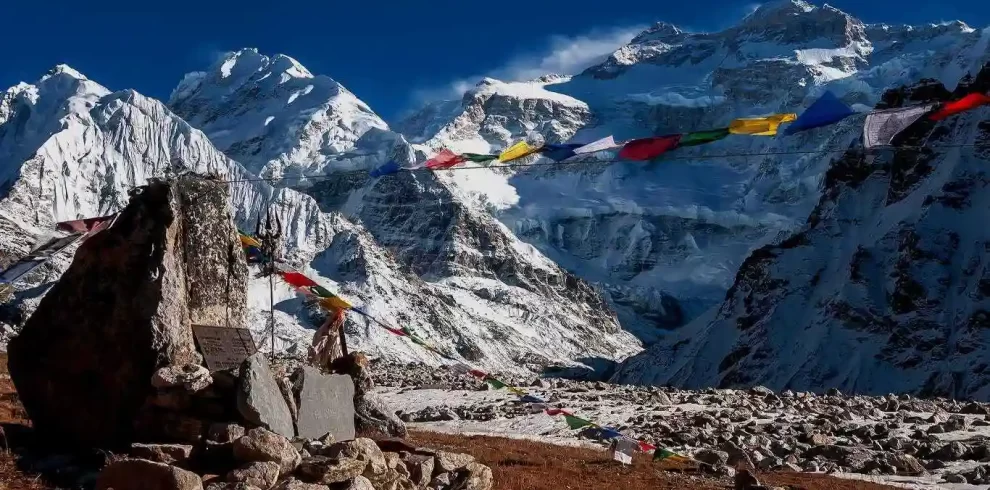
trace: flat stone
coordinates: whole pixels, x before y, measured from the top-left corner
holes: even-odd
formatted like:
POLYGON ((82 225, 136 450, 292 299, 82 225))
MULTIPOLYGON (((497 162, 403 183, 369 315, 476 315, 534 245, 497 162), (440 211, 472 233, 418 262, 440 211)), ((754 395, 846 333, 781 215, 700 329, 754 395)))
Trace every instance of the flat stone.
POLYGON ((237 408, 245 420, 288 438, 293 438, 295 434, 292 414, 272 371, 270 366, 263 353, 257 353, 245 359, 240 368, 241 383, 237 399, 237 408))
POLYGON ((271 490, 329 490, 329 487, 321 484, 306 483, 291 477, 290 478, 281 482, 271 490))
POLYGON ((239 482, 232 483, 230 482, 211 482, 206 488, 206 490, 266 490, 265 488, 261 488, 247 483, 239 482))
POLYGON ((339 458, 334 458, 322 456, 315 456, 302 461, 298 472, 304 479, 315 483, 326 484, 332 484, 349 481, 363 474, 367 466, 367 462, 345 457, 339 458))
POLYGON ((183 463, 188 460, 194 447, 190 445, 172 444, 144 444, 136 443, 131 445, 130 453, 133 457, 166 464, 183 463))
POLYGON ((444 451, 437 451, 435 458, 435 467, 437 472, 451 472, 465 467, 469 464, 474 462, 475 460, 474 456, 467 454, 455 453, 444 451))
POLYGON ((409 478, 416 486, 423 487, 428 485, 432 476, 434 468, 434 459, 432 456, 407 453, 401 455, 409 473, 409 478))
POLYGON ((277 463, 282 474, 291 474, 299 464, 301 459, 299 452, 292 445, 288 439, 263 428, 255 428, 233 443, 233 453, 236 460, 243 462, 271 461, 277 463))
POLYGON ((279 477, 280 469, 277 463, 269 461, 251 463, 241 468, 230 471, 226 476, 227 482, 234 483, 244 483, 266 489, 271 487, 275 484, 279 477))
POLYGON ((246 429, 240 425, 228 423, 214 423, 209 426, 208 433, 208 440, 221 443, 233 442, 246 434, 246 429))
POLYGON ((203 490, 202 479, 194 473, 170 465, 139 459, 124 459, 112 463, 102 470, 96 481, 96 490, 203 490))
POLYGON ((452 488, 454 490, 491 490, 493 486, 493 475, 490 468, 484 465, 475 462, 471 462, 457 472, 456 482, 452 488))
POLYGON ((299 397, 299 414, 297 424, 299 438, 315 439, 330 433, 337 442, 355 439, 355 429, 354 386, 352 379, 345 375, 324 375, 314 368, 305 365, 301 372, 301 389, 299 397))
POLYGON ((210 386, 213 381, 209 371, 204 367, 197 364, 186 363, 188 364, 172 365, 163 367, 157 370, 152 377, 151 383, 154 388, 173 388, 180 387, 189 392, 198 392, 203 390, 210 386))
POLYGON ((366 478, 362 476, 357 476, 348 485, 345 490, 376 490, 371 481, 366 478))

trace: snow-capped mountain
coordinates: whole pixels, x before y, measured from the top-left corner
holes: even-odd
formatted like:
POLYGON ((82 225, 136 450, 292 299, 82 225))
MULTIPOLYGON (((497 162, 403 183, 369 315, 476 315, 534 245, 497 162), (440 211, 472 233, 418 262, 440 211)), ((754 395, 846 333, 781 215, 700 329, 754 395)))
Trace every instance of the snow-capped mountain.
MULTIPOLYGON (((483 80, 459 100, 436 102, 391 127, 354 94, 327 76, 313 74, 288 55, 265 56, 250 48, 231 53, 204 71, 185 75, 166 106, 132 91, 113 93, 64 66, 34 84, 20 84, 0 95, 0 169, 6 182, 0 203, 0 231, 6 258, 23 253, 57 220, 105 214, 124 204, 127 188, 183 167, 235 177, 270 177, 278 188, 256 181, 231 184, 238 218, 248 230, 269 209, 287 224, 281 250, 287 261, 387 321, 408 326, 428 340, 486 366, 503 369, 536 368, 569 360, 621 359, 656 341, 655 347, 625 364, 616 379, 633 382, 719 383, 780 382, 770 376, 769 346, 780 349, 779 324, 809 329, 818 318, 795 316, 774 306, 790 297, 774 282, 774 297, 732 299, 767 287, 741 286, 754 262, 775 247, 794 247, 793 233, 820 214, 861 135, 862 117, 785 138, 732 136, 712 144, 677 151, 656 162, 614 162, 614 155, 599 154, 599 162, 533 166, 369 177, 366 171, 387 161, 421 161, 442 147, 473 153, 497 152, 523 138, 533 142, 586 142, 613 134, 616 140, 728 126, 730 119, 776 112, 799 112, 828 89, 858 110, 903 103, 882 97, 886 90, 937 78, 951 91, 990 59, 990 29, 975 30, 959 22, 916 26, 868 24, 834 8, 789 0, 767 3, 732 27, 718 32, 692 33, 663 22, 645 30, 602 62, 574 75, 552 75, 529 81, 483 80), (716 329, 756 301, 769 322, 743 334, 716 329), (717 369, 735 343, 753 350, 737 355, 731 377, 717 369), (678 367, 676 377, 651 369, 650 365, 678 367)), ((285 286, 275 290, 277 349, 307 345, 318 318, 285 286)), ((354 317, 347 327, 361 348, 395 359, 437 361, 422 350, 354 317)), ((860 375, 843 378, 817 372, 796 377, 793 386, 835 383, 861 390, 910 389, 919 383, 883 384, 883 364, 863 362, 860 375)), ((779 266, 781 274, 821 268, 843 249, 843 237, 831 232, 809 241, 807 256, 779 266)), ((11 330, 69 259, 64 257, 26 283, 4 317, 11 330)), ((924 215, 924 199, 902 199, 885 218, 886 228, 865 230, 836 218, 851 233, 881 236, 907 216, 924 215)), ((268 280, 251 281, 252 325, 261 335, 268 313, 268 280)), ((972 128, 954 125, 939 140, 972 140, 972 128)), ((806 302, 795 312, 828 316, 827 302, 806 302)), ((959 153, 939 153, 952 169, 970 168, 959 153)), ((942 239, 943 232, 920 226, 916 243, 942 239)), ((957 366, 937 367, 920 354, 919 371, 944 373, 957 366)), ((949 96, 922 89, 912 92, 915 100, 949 96)), ((946 310, 973 307, 959 293, 946 310)), ((906 329, 911 319, 893 315, 887 324, 906 329)), ((868 270, 871 282, 884 280, 879 264, 868 270)), ((846 311, 870 311, 865 303, 850 301, 846 311)), ((925 179, 913 170, 896 179, 925 179)))
MULTIPOLYGON (((482 210, 476 209, 437 175, 375 180, 365 174, 341 187, 341 181, 318 181, 303 193, 284 187, 274 189, 212 144, 213 139, 186 122, 160 102, 131 91, 112 92, 66 66, 60 66, 34 84, 19 84, 2 96, 4 121, 0 125, 0 164, 5 192, 0 202, 0 230, 5 263, 10 263, 51 232, 56 221, 103 215, 119 210, 126 203, 128 190, 153 178, 189 170, 231 179, 232 204, 242 227, 249 230, 268 209, 283 222, 282 258, 388 323, 409 327, 432 343, 485 366, 511 370, 523 366, 538 369, 583 358, 620 359, 638 351, 640 343, 623 330, 596 291, 511 235, 507 228, 482 210)), ((261 63, 253 50, 234 53, 203 74, 185 77, 172 102, 190 120, 209 120, 225 143, 231 157, 255 140, 260 158, 246 162, 262 172, 277 173, 299 163, 293 172, 322 171, 333 162, 298 157, 302 144, 281 145, 259 137, 244 114, 255 112, 252 104, 261 87, 279 92, 308 80, 326 85, 329 79, 314 77, 287 56, 261 63), (233 76, 243 77, 232 92, 221 88, 233 76), (271 79, 282 80, 287 87, 268 87, 271 79), (249 69, 271 72, 252 77, 244 73, 249 69)), ((320 101, 301 97, 281 111, 268 107, 264 117, 287 128, 304 116, 314 123, 298 126, 297 140, 328 142, 319 152, 339 145, 346 149, 365 146, 378 151, 333 168, 367 167, 403 152, 411 159, 415 150, 400 136, 374 124, 364 127, 349 116, 381 121, 361 102, 340 87, 320 101), (343 117, 346 104, 365 109, 343 117), (342 117, 347 121, 325 126, 326 117, 342 117), (337 132, 345 126, 356 131, 337 132)), ((275 283, 276 349, 304 350, 321 318, 307 309, 288 286, 275 283)), ((2 312, 7 335, 13 334, 47 288, 67 266, 71 257, 65 253, 18 285, 16 297, 2 312)), ((348 327, 357 347, 393 359, 439 361, 433 355, 353 315, 348 327)), ((254 279, 249 283, 250 324, 267 349, 269 286, 267 279, 254 279)))
MULTIPOLYGON (((804 226, 778 245, 761 247, 746 259, 721 306, 623 365, 615 378, 624 382, 711 386, 765 385, 774 389, 815 390, 832 387, 857 393, 909 392, 958 398, 990 399, 990 379, 986 371, 990 357, 990 231, 983 225, 990 202, 986 164, 990 155, 990 110, 980 109, 939 122, 923 120, 901 135, 895 143, 910 147, 926 146, 925 151, 849 149, 831 165, 825 178, 823 196, 804 226)), ((990 64, 973 79, 968 77, 951 93, 935 80, 886 93, 879 107, 896 107, 958 98, 968 93, 990 91, 990 64)))
MULTIPOLYGON (((507 83, 486 79, 459 102, 434 103, 395 127, 431 147, 447 146, 464 151, 496 150, 515 139, 586 142, 611 134, 620 139, 725 127, 731 119, 777 112, 800 112, 828 89, 860 112, 875 106, 884 90, 930 78, 941 80, 950 88, 989 59, 990 29, 975 30, 960 22, 914 26, 869 25, 833 7, 788 0, 766 3, 735 26, 718 32, 691 33, 663 21, 644 31, 599 64, 573 76, 507 83)), ((650 342, 721 302, 743 260, 758 247, 781 240, 801 225, 819 200, 821 183, 833 160, 860 137, 862 118, 853 118, 837 125, 793 136, 763 137, 733 136, 712 144, 678 151, 655 163, 627 162, 535 167, 504 172, 460 172, 496 183, 493 201, 509 203, 496 210, 500 219, 520 237, 569 270, 603 287, 624 326, 650 342)), ((485 186, 469 183, 467 187, 484 196, 485 186)))

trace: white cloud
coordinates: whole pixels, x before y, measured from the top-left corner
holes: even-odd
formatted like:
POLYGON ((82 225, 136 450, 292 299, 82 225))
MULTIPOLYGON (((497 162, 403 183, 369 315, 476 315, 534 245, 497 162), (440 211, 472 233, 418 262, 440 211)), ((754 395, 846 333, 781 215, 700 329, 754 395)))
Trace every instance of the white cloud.
POLYGON ((485 73, 456 79, 443 86, 416 90, 413 94, 414 102, 420 104, 428 101, 457 99, 486 76, 505 81, 521 81, 534 79, 547 74, 574 75, 603 60, 609 55, 644 30, 647 26, 630 26, 607 29, 596 29, 580 36, 552 36, 545 43, 543 48, 514 56, 504 64, 485 73))

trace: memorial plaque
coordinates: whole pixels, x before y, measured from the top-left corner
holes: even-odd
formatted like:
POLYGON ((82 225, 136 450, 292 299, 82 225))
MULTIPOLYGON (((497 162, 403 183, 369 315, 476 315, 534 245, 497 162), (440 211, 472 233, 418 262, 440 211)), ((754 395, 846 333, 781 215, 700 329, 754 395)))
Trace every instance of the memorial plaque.
POLYGON ((216 371, 239 367, 242 362, 257 351, 256 345, 249 329, 243 328, 233 328, 198 325, 193 325, 192 328, 199 348, 205 359, 208 368, 212 371, 216 371))

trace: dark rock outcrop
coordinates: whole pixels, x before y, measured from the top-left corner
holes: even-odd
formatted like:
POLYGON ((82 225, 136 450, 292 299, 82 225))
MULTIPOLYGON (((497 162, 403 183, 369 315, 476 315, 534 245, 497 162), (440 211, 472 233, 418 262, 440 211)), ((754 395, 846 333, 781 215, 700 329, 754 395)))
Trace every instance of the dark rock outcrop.
POLYGON ((200 363, 190 325, 241 326, 246 302, 245 284, 247 272, 227 203, 227 190, 222 184, 196 177, 183 177, 172 183, 156 182, 136 190, 112 227, 88 239, 79 249, 70 268, 45 297, 18 337, 9 343, 9 367, 13 381, 39 434, 57 437, 61 444, 114 448, 137 437, 132 423, 152 391, 151 379, 159 367, 200 363))

